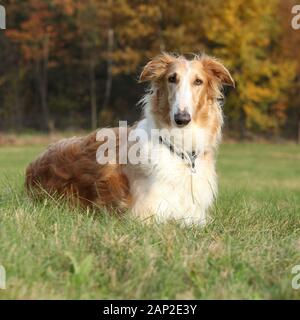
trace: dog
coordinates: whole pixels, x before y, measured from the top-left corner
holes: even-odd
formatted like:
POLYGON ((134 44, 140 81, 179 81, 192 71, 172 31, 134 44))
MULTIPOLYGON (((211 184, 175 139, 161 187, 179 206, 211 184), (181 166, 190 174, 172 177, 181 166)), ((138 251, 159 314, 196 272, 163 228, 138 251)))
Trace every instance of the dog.
POLYGON ((215 167, 215 154, 221 139, 223 116, 221 104, 223 86, 235 86, 234 80, 224 65, 215 58, 202 54, 189 59, 181 55, 162 53, 145 64, 138 82, 149 82, 149 88, 141 101, 143 108, 143 118, 132 126, 109 129, 115 138, 115 143, 109 144, 108 138, 99 137, 104 129, 92 133, 84 137, 76 137, 62 140, 52 145, 32 163, 26 169, 26 188, 30 194, 39 198, 48 193, 61 196, 84 207, 103 208, 119 213, 126 212, 145 221, 154 219, 160 222, 175 220, 188 225, 203 225, 207 222, 208 212, 217 194, 217 177, 215 167), (103 161, 111 150, 116 154, 115 161, 103 161), (130 154, 139 157, 139 161, 130 159, 130 154))

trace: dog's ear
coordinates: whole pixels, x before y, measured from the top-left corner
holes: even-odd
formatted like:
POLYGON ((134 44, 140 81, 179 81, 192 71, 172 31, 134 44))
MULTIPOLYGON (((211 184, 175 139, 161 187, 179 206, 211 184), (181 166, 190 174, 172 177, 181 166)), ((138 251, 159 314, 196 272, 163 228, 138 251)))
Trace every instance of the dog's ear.
POLYGON ((235 87, 235 82, 227 68, 220 62, 216 59, 211 57, 205 56, 200 59, 204 68, 204 70, 214 77, 219 83, 219 85, 225 85, 235 87))
POLYGON ((167 53, 162 53, 151 60, 147 63, 145 67, 144 67, 139 79, 139 82, 153 81, 157 81, 161 79, 165 74, 167 70, 167 68, 171 63, 175 61, 176 57, 173 56, 167 53))

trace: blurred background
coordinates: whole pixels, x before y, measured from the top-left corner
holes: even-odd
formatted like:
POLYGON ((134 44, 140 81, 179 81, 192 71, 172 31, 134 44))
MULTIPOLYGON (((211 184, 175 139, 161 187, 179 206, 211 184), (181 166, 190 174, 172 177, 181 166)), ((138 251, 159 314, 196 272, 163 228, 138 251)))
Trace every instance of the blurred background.
POLYGON ((187 54, 204 52, 217 57, 228 67, 237 83, 237 89, 226 92, 226 102, 224 109, 226 118, 225 135, 230 139, 264 139, 300 141, 300 30, 293 30, 291 23, 292 17, 291 8, 298 1, 286 0, 211 0, 188 0, 182 1, 160 0, 147 1, 129 0, 21 0, 0 1, 6 9, 7 30, 0 30, 0 133, 31 133, 40 132, 49 133, 65 131, 88 130, 103 126, 118 124, 118 120, 127 120, 132 123, 140 117, 140 108, 135 105, 141 97, 145 88, 136 82, 142 68, 148 59, 163 51, 168 51, 187 54))

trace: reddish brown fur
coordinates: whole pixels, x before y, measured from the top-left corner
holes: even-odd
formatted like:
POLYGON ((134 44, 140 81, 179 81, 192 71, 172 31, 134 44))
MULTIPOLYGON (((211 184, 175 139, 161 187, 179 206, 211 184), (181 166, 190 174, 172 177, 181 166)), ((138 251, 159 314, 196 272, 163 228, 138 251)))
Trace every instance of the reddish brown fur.
POLYGON ((171 124, 171 120, 169 115, 170 113, 170 107, 168 102, 167 97, 164 93, 166 89, 167 88, 164 88, 165 84, 161 82, 160 87, 161 88, 155 89, 157 91, 153 94, 152 99, 152 105, 151 103, 152 109, 152 113, 156 120, 156 123, 160 125, 162 128, 166 126, 171 124))
POLYGON ((84 206, 101 206, 117 208, 123 210, 130 207, 132 201, 127 178, 121 171, 121 165, 115 164, 99 165, 96 160, 96 152, 101 143, 96 140, 96 131, 88 136, 67 142, 59 142, 51 146, 36 160, 28 166, 26 173, 26 187, 36 195, 40 195, 45 191, 52 195, 65 196, 73 202, 78 202, 84 206))
POLYGON ((197 109, 195 121, 202 127, 208 127, 211 133, 211 144, 214 141, 220 132, 222 125, 222 117, 218 117, 220 111, 216 109, 216 104, 213 102, 220 97, 220 88, 225 85, 231 86, 235 87, 235 83, 229 72, 224 65, 214 58, 210 57, 204 55, 197 59, 201 64, 202 69, 205 74, 205 80, 204 84, 205 86, 204 95, 200 98, 199 105, 197 109))
MULTIPOLYGON (((201 127, 205 127, 210 130, 212 142, 221 130, 222 122, 222 117, 217 116, 220 111, 216 109, 215 99, 220 98, 220 88, 224 85, 235 86, 234 82, 228 70, 217 59, 204 55, 196 56, 192 61, 194 68, 199 69, 199 73, 203 74, 204 88, 203 93, 199 99, 198 106, 194 115, 193 120, 201 127)), ((175 68, 184 68, 183 60, 181 60, 172 55, 165 53, 163 53, 152 59, 144 68, 140 77, 140 82, 150 81, 154 84, 153 89, 153 93, 151 102, 152 114, 155 119, 156 123, 162 127, 166 125, 170 125, 170 108, 167 97, 166 78, 167 73, 172 71, 175 68)))
POLYGON ((176 57, 166 53, 163 53, 148 62, 144 68, 140 76, 140 82, 151 81, 156 82, 162 80, 165 74, 168 67, 172 63, 176 61, 176 57))
POLYGON ((148 62, 141 73, 139 81, 141 82, 152 81, 154 85, 153 91, 154 90, 151 103, 153 115, 156 119, 158 124, 159 124, 163 127, 166 125, 170 125, 171 121, 169 116, 170 108, 167 97, 165 93, 167 89, 166 88, 164 80, 165 75, 169 67, 176 61, 176 57, 166 53, 163 53, 148 62))
MULTIPOLYGON (((96 132, 85 137, 62 141, 50 146, 39 158, 28 166, 26 173, 26 186, 30 193, 39 196, 43 190, 50 194, 65 196, 74 203, 78 202, 83 206, 103 206, 109 208, 113 207, 121 211, 131 207, 133 202, 127 177, 122 171, 122 165, 116 164, 110 164, 100 165, 96 160, 96 153, 101 143, 96 140, 96 132)), ((220 89, 223 84, 235 85, 227 69, 218 61, 210 57, 203 56, 194 58, 195 67, 203 77, 204 90, 201 94, 193 120, 201 127, 209 128, 212 145, 216 141, 221 129, 222 121, 221 112, 216 105, 215 100, 220 97, 220 89)), ((153 92, 151 96, 151 111, 157 122, 162 127, 170 125, 170 108, 168 100, 166 81, 166 73, 171 71, 175 61, 180 62, 176 67, 183 68, 182 60, 168 54, 161 54, 146 65, 140 77, 140 81, 151 81, 153 92)), ((117 145, 116 155, 120 147, 117 145)), ((115 131, 118 137, 118 131, 116 127, 115 131)))

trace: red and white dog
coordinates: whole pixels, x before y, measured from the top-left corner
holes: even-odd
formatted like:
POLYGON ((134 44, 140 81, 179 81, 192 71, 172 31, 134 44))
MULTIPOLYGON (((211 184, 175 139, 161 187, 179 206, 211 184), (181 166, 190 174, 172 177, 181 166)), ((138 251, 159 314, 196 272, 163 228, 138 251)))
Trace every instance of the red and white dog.
POLYGON ((150 88, 142 100, 144 111, 144 118, 126 131, 125 144, 118 128, 111 129, 117 139, 115 144, 103 153, 98 153, 105 143, 95 132, 85 137, 66 139, 52 145, 27 168, 26 177, 26 185, 30 193, 41 196, 44 192, 61 195, 84 206, 112 208, 118 212, 126 211, 144 220, 153 217, 158 221, 174 219, 189 224, 205 224, 207 212, 212 203, 217 191, 217 181, 215 169, 215 151, 220 141, 223 116, 219 101, 222 96, 222 85, 234 86, 234 82, 228 70, 217 60, 206 55, 196 56, 190 61, 184 57, 163 53, 150 61, 144 68, 140 77, 140 82, 150 82, 150 88), (116 155, 116 161, 102 161, 112 148, 116 155), (132 161, 132 154, 140 157, 139 161, 132 161), (119 159, 125 155, 126 162, 119 159))

